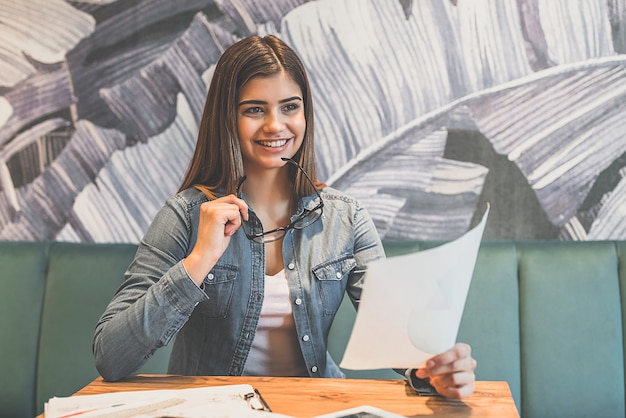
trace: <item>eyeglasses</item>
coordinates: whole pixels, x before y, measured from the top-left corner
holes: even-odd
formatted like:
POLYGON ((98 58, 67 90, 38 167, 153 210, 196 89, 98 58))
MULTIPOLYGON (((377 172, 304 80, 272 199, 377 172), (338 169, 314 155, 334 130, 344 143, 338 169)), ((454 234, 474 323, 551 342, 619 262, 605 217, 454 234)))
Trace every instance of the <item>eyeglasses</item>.
MULTIPOLYGON (((301 230, 314 223, 321 217, 324 203, 320 194, 310 177, 298 163, 291 159, 282 157, 281 159, 294 165, 301 171, 316 192, 319 203, 312 209, 304 209, 302 213, 293 221, 288 225, 267 231, 264 231, 260 220, 253 211, 249 211, 249 216, 247 221, 242 221, 243 230, 247 238, 255 242, 262 243, 266 243, 275 241, 284 237, 288 230, 293 229, 301 230)), ((238 198, 243 199, 241 193, 241 187, 247 177, 244 175, 239 181, 236 188, 236 194, 238 198)))

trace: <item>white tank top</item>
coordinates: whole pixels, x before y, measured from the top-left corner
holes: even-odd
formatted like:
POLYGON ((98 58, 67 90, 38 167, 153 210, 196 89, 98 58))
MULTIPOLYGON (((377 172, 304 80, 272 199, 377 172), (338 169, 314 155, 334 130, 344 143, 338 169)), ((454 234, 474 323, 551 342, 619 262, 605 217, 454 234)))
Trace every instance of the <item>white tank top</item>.
POLYGON ((243 375, 261 376, 308 376, 300 348, 295 326, 290 300, 288 285, 284 269, 272 276, 265 275, 265 290, 263 303, 255 337, 243 371, 243 375))

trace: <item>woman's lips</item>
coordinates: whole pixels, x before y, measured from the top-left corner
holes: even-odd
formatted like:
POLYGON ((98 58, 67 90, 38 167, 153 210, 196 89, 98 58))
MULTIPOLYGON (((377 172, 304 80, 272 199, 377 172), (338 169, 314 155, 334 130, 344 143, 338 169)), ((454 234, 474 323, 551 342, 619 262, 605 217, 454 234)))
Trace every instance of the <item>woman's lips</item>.
POLYGON ((256 141, 258 144, 264 146, 264 147, 277 148, 284 146, 288 141, 287 139, 282 139, 278 140, 260 140, 256 141))

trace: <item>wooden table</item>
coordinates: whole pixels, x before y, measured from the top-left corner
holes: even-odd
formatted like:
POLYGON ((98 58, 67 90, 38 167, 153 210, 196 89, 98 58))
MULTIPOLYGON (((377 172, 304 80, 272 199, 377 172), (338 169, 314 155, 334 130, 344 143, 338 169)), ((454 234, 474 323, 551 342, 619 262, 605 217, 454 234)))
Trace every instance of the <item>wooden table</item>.
POLYGON ((444 417, 495 417, 500 418, 519 417, 507 383, 482 381, 476 382, 476 389, 473 395, 461 401, 448 399, 441 397, 420 397, 402 380, 330 379, 259 377, 226 377, 159 375, 139 375, 114 383, 104 382, 100 377, 75 394, 77 395, 99 394, 121 391, 186 388, 248 383, 257 388, 274 412, 295 417, 310 417, 364 405, 368 405, 409 417, 437 416, 444 417))

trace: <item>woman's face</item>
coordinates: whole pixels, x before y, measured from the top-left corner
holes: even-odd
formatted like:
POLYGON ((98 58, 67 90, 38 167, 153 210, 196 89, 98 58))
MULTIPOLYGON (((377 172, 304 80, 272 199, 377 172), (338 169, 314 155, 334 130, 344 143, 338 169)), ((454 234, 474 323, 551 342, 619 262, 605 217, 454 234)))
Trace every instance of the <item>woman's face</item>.
POLYGON ((255 165, 259 168, 272 168, 281 167, 286 164, 280 157, 293 157, 302 144, 306 128, 303 97, 301 89, 285 71, 269 77, 256 77, 247 82, 241 89, 238 101, 237 117, 238 133, 244 164, 248 169, 255 165))

